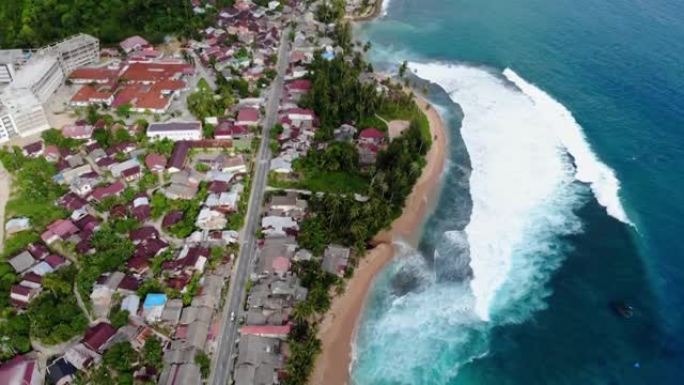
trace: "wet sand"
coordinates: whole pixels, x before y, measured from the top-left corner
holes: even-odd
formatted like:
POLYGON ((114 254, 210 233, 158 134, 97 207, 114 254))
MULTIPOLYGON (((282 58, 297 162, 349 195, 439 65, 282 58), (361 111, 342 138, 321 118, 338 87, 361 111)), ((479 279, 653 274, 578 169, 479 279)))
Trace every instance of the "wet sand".
POLYGON ((319 337, 322 343, 322 352, 318 357, 309 385, 344 385, 349 383, 349 375, 353 342, 358 321, 361 315, 366 298, 375 277, 394 256, 393 240, 401 239, 415 246, 420 239, 422 225, 436 202, 447 153, 447 136, 442 120, 435 109, 430 106, 423 98, 417 96, 417 102, 428 117, 433 138, 433 144, 426 157, 427 163, 420 177, 408 198, 402 215, 394 221, 390 229, 380 233, 373 239, 377 246, 368 252, 355 270, 354 275, 347 283, 345 292, 334 299, 330 310, 323 319, 319 329, 319 337))

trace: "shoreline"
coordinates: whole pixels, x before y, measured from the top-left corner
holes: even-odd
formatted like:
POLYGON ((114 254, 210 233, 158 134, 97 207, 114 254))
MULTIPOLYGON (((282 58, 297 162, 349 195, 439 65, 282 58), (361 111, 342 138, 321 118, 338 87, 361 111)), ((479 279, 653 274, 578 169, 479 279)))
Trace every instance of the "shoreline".
POLYGON ((384 1, 388 0, 375 0, 374 4, 372 5, 370 10, 366 14, 362 15, 347 16, 346 19, 352 22, 358 22, 369 21, 378 17, 381 15, 384 1))
POLYGON ((439 195, 442 176, 446 160, 448 138, 443 121, 436 110, 422 96, 416 95, 416 102, 428 118, 433 139, 432 145, 426 157, 426 164, 411 193, 407 198, 402 215, 393 222, 390 229, 382 231, 374 237, 373 242, 377 245, 362 258, 351 279, 348 280, 344 294, 333 297, 333 303, 320 324, 318 336, 321 341, 321 352, 317 357, 314 370, 308 383, 312 385, 348 385, 352 361, 352 346, 359 321, 368 295, 375 278, 394 257, 393 241, 401 239, 416 247, 422 234, 421 229, 429 213, 433 210, 439 195))

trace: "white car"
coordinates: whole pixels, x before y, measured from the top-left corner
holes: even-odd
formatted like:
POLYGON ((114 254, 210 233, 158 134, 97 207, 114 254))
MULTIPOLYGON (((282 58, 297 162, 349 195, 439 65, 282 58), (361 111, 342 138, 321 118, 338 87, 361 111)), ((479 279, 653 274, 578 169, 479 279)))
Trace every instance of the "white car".
POLYGON ((230 322, 234 322, 235 320, 235 313, 233 312, 231 312, 230 317, 230 322))

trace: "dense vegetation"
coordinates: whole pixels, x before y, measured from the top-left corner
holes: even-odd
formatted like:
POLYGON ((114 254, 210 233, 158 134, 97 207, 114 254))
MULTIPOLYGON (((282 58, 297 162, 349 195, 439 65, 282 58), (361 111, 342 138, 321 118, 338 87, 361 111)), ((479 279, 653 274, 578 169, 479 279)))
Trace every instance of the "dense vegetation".
POLYGON ((317 53, 310 68, 310 77, 312 84, 310 92, 303 97, 302 103, 304 107, 312 108, 317 114, 320 120, 321 138, 326 139, 332 138, 332 131, 342 123, 346 121, 358 122, 367 117, 374 116, 380 106, 382 99, 382 95, 378 93, 374 82, 363 82, 358 79, 366 68, 361 59, 351 65, 345 61, 344 56, 338 56, 331 60, 326 60, 317 53))
POLYGON ((187 97, 187 104, 188 108, 193 115, 201 121, 203 121, 208 117, 212 117, 223 116, 225 110, 232 105, 233 101, 231 93, 226 93, 222 95, 217 95, 214 93, 205 79, 200 79, 197 86, 197 90, 187 97))
POLYGON ((77 33, 84 32, 100 38, 103 44, 117 43, 132 35, 141 35, 153 42, 160 43, 167 34, 189 35, 205 24, 205 20, 211 20, 212 15, 206 14, 201 17, 194 14, 190 0, 104 0, 100 1, 88 0, 0 0, 0 48, 27 47, 39 47, 77 33))

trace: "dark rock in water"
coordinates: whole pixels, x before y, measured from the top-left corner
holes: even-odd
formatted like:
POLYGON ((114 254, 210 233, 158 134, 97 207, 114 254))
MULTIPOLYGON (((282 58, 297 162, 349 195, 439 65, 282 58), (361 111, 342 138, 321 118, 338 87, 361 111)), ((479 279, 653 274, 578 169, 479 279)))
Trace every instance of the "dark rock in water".
POLYGON ((420 286, 420 278, 416 272, 411 270, 407 268, 403 268, 396 273, 392 279, 391 285, 393 294, 397 296, 402 296, 406 294, 419 288, 420 286))
POLYGON ((634 308, 630 305, 623 301, 614 301, 612 302, 611 303, 611 307, 615 313, 623 318, 627 319, 631 318, 634 314, 634 308))

